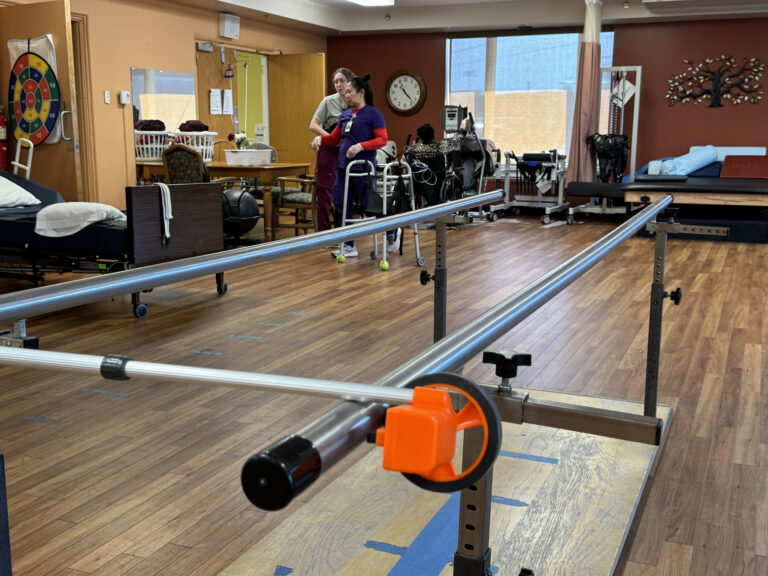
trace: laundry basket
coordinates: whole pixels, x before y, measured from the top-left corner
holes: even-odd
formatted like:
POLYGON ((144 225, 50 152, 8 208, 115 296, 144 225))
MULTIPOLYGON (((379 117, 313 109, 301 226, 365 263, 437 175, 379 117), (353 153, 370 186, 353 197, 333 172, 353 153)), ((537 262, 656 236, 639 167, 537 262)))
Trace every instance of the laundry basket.
POLYGON ((136 161, 142 162, 147 161, 161 161, 163 150, 168 147, 170 143, 169 134, 167 131, 144 131, 134 130, 136 161))
POLYGON ((203 158, 204 162, 210 162, 213 158, 214 142, 217 132, 187 132, 173 131, 169 133, 174 143, 187 145, 199 151, 203 158))
POLYGON ((270 164, 271 150, 251 149, 233 149, 229 150, 225 150, 226 163, 230 166, 258 166, 270 164))

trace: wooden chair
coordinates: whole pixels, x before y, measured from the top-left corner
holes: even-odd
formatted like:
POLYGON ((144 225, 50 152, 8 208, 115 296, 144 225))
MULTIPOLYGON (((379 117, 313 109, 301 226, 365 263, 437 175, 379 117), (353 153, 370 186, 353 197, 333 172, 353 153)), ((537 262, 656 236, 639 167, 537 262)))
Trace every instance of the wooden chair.
POLYGON ((306 233, 310 231, 315 232, 317 219, 315 181, 314 177, 307 176, 305 177, 281 177, 276 179, 277 188, 272 190, 271 223, 271 240, 275 241, 277 228, 293 228, 297 236, 302 229, 306 233), (281 216, 289 216, 288 220, 281 220, 281 216))

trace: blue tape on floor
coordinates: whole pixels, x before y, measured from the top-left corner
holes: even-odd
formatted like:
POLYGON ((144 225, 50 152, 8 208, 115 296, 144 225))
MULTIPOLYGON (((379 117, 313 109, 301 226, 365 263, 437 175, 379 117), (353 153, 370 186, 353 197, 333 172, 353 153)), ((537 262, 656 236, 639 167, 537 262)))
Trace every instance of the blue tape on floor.
POLYGON ((545 457, 508 451, 502 451, 498 454, 501 456, 527 460, 551 464, 558 464, 558 458, 545 457))
POLYGON ((647 294, 645 292, 641 292, 637 291, 639 292, 633 292, 633 295, 644 296, 647 294))
POLYGON ((123 397, 129 397, 129 393, 123 392, 115 392, 107 390, 94 389, 90 388, 79 388, 80 391, 93 393, 112 396, 123 397))
POLYGON ((290 314, 300 316, 306 316, 315 317, 320 315, 315 313, 301 312, 290 312, 290 314))
POLYGON ((36 422, 39 422, 53 424, 59 424, 59 421, 52 419, 43 417, 29 416, 25 416, 25 419, 36 422))
POLYGON ((287 324, 279 323, 259 322, 260 325, 271 326, 281 327, 285 327, 290 326, 287 324))
POLYGON ((263 337, 259 336, 240 335, 234 334, 229 334, 230 339, 231 338, 242 339, 259 340, 263 340, 263 337))
POLYGON ((492 496, 491 499, 492 503, 518 507, 526 507, 530 505, 525 502, 515 499, 498 496, 492 496))
POLYGON ((419 534, 408 549, 388 574, 388 576, 399 576, 430 575, 439 574, 448 563, 452 561, 458 542, 458 532, 460 497, 458 492, 451 495, 449 499, 440 509, 419 534))
POLYGON ((210 355, 215 356, 223 356, 223 353, 219 352, 215 352, 208 349, 203 350, 199 350, 193 349, 189 351, 194 354, 210 355))
POLYGON ((295 571, 292 569, 284 566, 280 566, 278 565, 275 569, 273 576, 287 576, 293 573, 295 571))
POLYGON ((407 552, 408 548, 395 545, 383 542, 373 541, 367 541, 364 545, 365 547, 370 549, 395 555, 403 555, 407 552))

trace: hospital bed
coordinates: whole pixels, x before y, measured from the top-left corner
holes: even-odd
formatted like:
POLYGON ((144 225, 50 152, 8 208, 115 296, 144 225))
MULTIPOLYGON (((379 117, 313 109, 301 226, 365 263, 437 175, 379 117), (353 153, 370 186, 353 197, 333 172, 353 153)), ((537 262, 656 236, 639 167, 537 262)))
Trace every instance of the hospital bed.
MULTIPOLYGON (((173 217, 167 221, 169 236, 165 235, 166 227, 161 193, 158 186, 126 187, 126 219, 95 222, 72 235, 57 237, 42 236, 35 232, 37 215, 44 206, 66 202, 58 192, 10 173, 0 171, 0 176, 17 184, 40 200, 40 204, 0 209, 0 276, 28 278, 36 286, 43 284, 45 273, 107 273, 224 250, 222 219, 209 217, 213 213, 222 213, 221 185, 216 183, 177 185, 170 186, 170 212, 173 217)), ((147 314, 147 307, 140 302, 139 294, 132 294, 134 313, 138 318, 147 314)), ((217 291, 223 295, 227 288, 222 274, 216 274, 217 291)))

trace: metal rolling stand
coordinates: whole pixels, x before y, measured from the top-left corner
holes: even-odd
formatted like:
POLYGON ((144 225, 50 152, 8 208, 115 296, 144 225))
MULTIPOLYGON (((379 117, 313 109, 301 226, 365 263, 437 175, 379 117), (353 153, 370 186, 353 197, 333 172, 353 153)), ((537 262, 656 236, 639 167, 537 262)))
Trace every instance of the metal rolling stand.
POLYGON ((544 213, 541 217, 542 224, 547 224, 551 222, 550 214, 568 209, 570 205, 564 198, 564 186, 566 170, 565 165, 565 156, 559 154, 557 150, 553 150, 548 153, 532 154, 523 154, 522 158, 518 158, 511 152, 505 152, 506 163, 505 167, 504 194, 508 206, 517 209, 521 207, 544 208, 544 213), (549 170, 549 190, 543 192, 538 187, 539 179, 533 180, 533 174, 543 174, 544 170, 549 170), (512 172, 511 160, 513 157, 516 163, 514 172, 516 176, 517 189, 513 196, 510 189, 510 180, 512 172), (536 194, 519 193, 521 188, 525 188, 524 192, 531 192, 536 187, 536 194), (552 188, 556 189, 556 194, 547 194, 552 188), (530 170, 532 174, 526 174, 526 167, 530 170))

